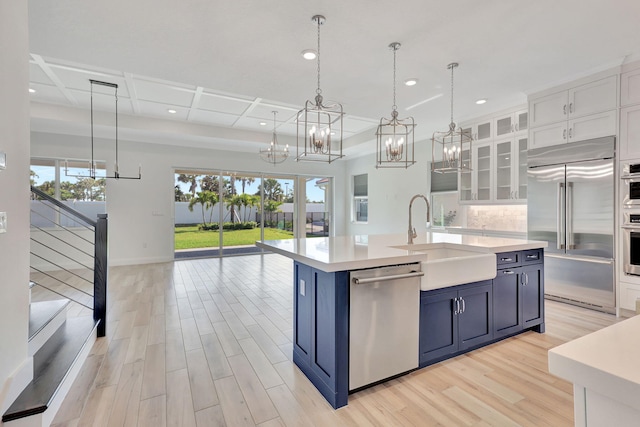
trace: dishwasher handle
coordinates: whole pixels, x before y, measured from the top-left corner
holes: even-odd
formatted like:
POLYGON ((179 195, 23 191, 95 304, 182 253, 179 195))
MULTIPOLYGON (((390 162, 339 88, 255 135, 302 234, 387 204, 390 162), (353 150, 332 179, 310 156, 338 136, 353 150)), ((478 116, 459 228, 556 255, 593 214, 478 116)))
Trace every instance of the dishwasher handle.
POLYGON ((402 274, 393 275, 377 277, 367 278, 363 278, 353 277, 352 280, 354 284, 365 284, 377 282, 408 278, 424 276, 424 272, 420 271, 413 272, 402 274))

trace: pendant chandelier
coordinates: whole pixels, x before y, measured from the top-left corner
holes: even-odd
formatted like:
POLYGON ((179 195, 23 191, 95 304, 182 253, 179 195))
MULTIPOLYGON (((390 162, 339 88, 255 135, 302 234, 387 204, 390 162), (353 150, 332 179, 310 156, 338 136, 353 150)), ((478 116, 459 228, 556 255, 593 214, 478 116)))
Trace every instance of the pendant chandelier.
POLYGON ((137 180, 141 179, 141 165, 138 166, 138 172, 137 176, 129 176, 121 175, 119 171, 118 132, 118 84, 90 79, 90 94, 91 140, 91 159, 88 165, 88 174, 75 174, 69 173, 67 160, 65 163, 65 176, 96 179, 96 162, 94 158, 94 110, 93 105, 94 85, 105 86, 114 90, 115 110, 115 153, 114 174, 99 177, 97 178, 126 179, 133 179, 137 180))
POLYGON ((472 140, 471 131, 464 131, 458 127, 456 130, 456 125, 453 119, 453 77, 454 69, 460 64, 453 62, 446 67, 451 70, 451 121, 449 125, 449 130, 444 132, 434 132, 432 139, 432 171, 441 173, 471 172, 472 140), (436 166, 437 159, 441 159, 441 163, 436 166))
POLYGON ((274 165, 284 162, 288 158, 289 154, 289 147, 287 143, 285 148, 280 148, 277 140, 276 129, 276 117, 277 111, 272 111, 273 117, 273 128, 272 139, 268 148, 260 150, 260 157, 265 161, 274 165))
POLYGON ((297 117, 297 161, 317 161, 330 163, 342 157, 343 123, 344 114, 342 104, 336 103, 324 104, 320 82, 320 27, 327 21, 323 15, 314 15, 311 20, 317 25, 317 87, 314 101, 306 101, 304 109, 299 111, 297 117))
POLYGON ((413 117, 409 117, 404 119, 399 119, 396 103, 396 53, 402 44, 395 42, 388 46, 393 52, 393 105, 390 119, 382 118, 376 132, 377 144, 377 155, 376 168, 407 168, 415 163, 414 156, 414 132, 415 125, 413 117))

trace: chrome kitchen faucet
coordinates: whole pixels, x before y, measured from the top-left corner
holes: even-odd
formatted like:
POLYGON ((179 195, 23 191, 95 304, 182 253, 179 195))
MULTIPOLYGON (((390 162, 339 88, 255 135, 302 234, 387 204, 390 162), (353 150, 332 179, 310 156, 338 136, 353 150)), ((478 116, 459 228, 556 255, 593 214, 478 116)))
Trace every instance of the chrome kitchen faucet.
POLYGON ((412 197, 409 204, 409 215, 408 238, 408 244, 413 244, 413 239, 418 236, 415 229, 412 225, 412 205, 415 199, 420 198, 424 199, 427 207, 426 216, 427 220, 426 225, 427 223, 427 229, 430 225, 430 205, 428 200, 425 196, 421 194, 417 194, 412 197))

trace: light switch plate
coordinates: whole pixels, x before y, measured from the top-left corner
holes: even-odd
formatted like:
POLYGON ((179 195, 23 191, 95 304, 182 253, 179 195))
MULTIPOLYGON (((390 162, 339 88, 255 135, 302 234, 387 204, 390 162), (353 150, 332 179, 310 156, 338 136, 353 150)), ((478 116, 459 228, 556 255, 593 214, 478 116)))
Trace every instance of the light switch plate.
POLYGON ((6 169, 6 153, 4 152, 0 152, 0 170, 2 170, 6 169))
POLYGON ((7 213, 5 212, 0 212, 0 233, 6 233, 7 229, 7 213))

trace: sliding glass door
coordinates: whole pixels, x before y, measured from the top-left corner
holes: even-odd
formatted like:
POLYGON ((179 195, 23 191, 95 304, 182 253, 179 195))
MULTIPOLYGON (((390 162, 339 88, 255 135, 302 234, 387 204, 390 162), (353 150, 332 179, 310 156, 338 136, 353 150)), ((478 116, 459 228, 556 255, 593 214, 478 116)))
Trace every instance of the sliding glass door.
POLYGON ((199 256, 219 256, 261 252, 254 244, 258 240, 290 239, 295 236, 304 237, 325 236, 329 234, 330 221, 329 217, 330 207, 327 202, 330 198, 332 180, 328 178, 227 171, 222 172, 190 170, 175 170, 175 242, 176 258, 199 256))

